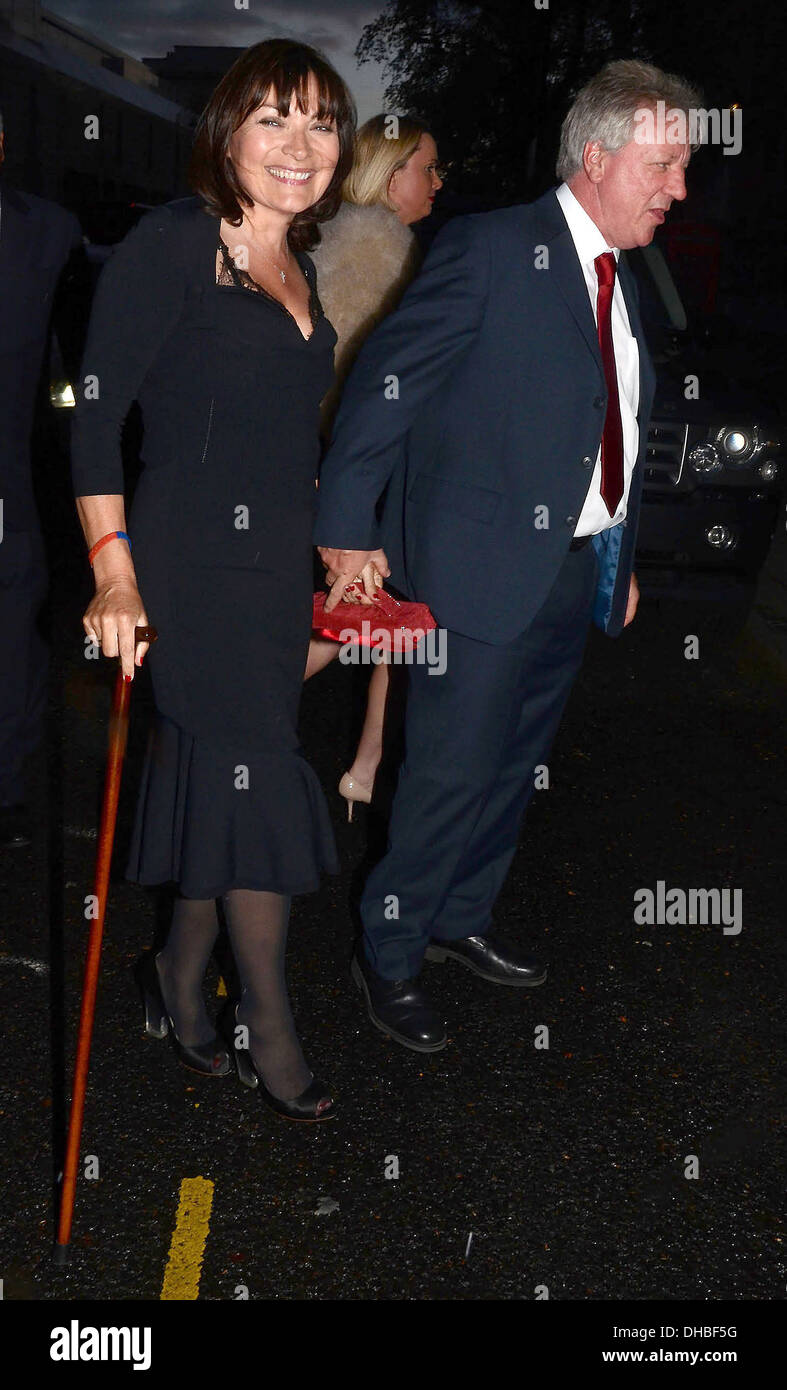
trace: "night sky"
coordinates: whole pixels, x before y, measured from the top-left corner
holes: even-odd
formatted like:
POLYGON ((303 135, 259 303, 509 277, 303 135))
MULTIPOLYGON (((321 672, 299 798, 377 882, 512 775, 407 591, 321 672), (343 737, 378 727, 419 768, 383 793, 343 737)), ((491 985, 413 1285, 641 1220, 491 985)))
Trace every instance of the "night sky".
POLYGON ((248 0, 249 10, 236 10, 234 0, 49 0, 45 8, 137 58, 162 56, 175 44, 246 46, 269 37, 294 37, 306 41, 321 50, 349 84, 358 105, 360 122, 383 109, 383 80, 381 70, 372 62, 358 68, 353 54, 364 25, 376 17, 382 8, 382 0, 269 0, 248 0))

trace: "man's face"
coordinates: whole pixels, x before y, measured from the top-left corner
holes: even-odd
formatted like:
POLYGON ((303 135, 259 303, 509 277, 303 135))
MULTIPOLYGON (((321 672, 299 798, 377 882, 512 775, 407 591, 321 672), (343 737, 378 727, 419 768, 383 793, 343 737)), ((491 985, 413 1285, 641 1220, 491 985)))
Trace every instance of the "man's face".
POLYGON ((656 227, 664 221, 672 202, 686 198, 685 172, 691 153, 689 144, 663 144, 634 138, 615 154, 594 146, 586 148, 586 166, 592 185, 590 196, 596 207, 592 215, 610 246, 622 249, 645 246, 651 243, 656 227))

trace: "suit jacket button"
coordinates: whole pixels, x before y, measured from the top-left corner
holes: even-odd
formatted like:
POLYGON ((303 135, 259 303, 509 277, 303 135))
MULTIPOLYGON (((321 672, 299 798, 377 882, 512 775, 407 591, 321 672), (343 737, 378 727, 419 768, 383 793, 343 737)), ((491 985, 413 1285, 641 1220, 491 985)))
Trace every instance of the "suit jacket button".
POLYGON ((593 467, 594 461, 590 456, 587 455, 582 458, 581 463, 584 468, 589 468, 593 467))
POLYGON ((565 524, 572 527, 572 528, 576 526, 578 518, 572 515, 570 515, 565 518, 565 524))
POLYGON ((595 408, 600 409, 605 406, 605 398, 602 396, 597 396, 593 402, 595 408))

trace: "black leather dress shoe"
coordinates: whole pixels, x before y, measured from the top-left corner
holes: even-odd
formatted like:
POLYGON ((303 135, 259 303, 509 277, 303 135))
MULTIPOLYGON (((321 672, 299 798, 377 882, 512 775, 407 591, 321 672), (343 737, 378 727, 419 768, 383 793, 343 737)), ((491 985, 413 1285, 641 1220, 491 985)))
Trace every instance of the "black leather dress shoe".
POLYGON ((25 805, 0 806, 0 848, 16 848, 30 845, 32 841, 32 828, 30 814, 25 805))
POLYGON ((428 960, 442 962, 450 958, 458 961, 486 980, 497 984, 519 987, 533 987, 543 983, 547 975, 547 966, 516 946, 490 934, 485 936, 471 936, 455 940, 432 940, 425 953, 428 960))
POLYGON ((376 974, 366 959, 363 949, 359 946, 353 959, 351 970, 353 980, 365 996, 370 1019, 378 1029, 404 1046, 419 1052, 436 1052, 448 1044, 445 1027, 415 978, 391 981, 376 974))

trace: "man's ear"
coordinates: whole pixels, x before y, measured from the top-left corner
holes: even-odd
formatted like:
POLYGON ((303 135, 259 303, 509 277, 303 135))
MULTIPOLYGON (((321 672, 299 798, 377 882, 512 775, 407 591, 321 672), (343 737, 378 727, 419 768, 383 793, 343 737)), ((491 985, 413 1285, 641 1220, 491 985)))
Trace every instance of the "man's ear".
POLYGON ((600 141, 596 140, 586 143, 583 152, 583 169, 588 179, 593 183, 600 182, 604 174, 604 166, 607 153, 600 141))

